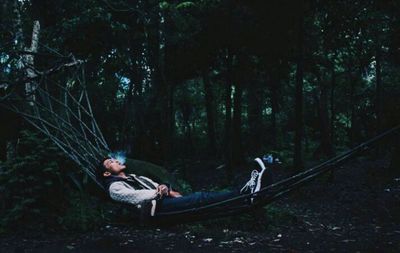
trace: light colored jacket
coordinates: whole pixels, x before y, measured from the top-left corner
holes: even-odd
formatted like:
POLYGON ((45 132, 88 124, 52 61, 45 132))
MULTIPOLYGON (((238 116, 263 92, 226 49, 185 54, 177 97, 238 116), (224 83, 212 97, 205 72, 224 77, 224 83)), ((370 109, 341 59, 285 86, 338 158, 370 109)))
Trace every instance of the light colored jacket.
POLYGON ((134 174, 130 174, 127 181, 116 181, 110 184, 109 189, 109 194, 112 199, 116 201, 130 204, 135 205, 138 209, 142 208, 143 204, 151 202, 150 215, 154 216, 156 205, 156 199, 160 197, 157 193, 157 188, 159 184, 148 178, 143 176, 137 176, 134 174), (130 181, 140 186, 135 188, 131 184, 127 183, 130 181))

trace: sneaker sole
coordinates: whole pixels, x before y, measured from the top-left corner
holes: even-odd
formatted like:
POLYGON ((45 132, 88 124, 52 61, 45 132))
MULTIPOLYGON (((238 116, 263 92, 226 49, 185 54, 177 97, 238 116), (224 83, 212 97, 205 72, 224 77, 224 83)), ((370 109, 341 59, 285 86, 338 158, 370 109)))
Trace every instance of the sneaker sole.
POLYGON ((258 176, 257 181, 257 185, 255 190, 254 191, 254 192, 258 192, 260 190, 261 186, 261 181, 264 171, 265 173, 266 168, 264 164, 260 158, 256 158, 255 161, 259 164, 262 169, 258 176))

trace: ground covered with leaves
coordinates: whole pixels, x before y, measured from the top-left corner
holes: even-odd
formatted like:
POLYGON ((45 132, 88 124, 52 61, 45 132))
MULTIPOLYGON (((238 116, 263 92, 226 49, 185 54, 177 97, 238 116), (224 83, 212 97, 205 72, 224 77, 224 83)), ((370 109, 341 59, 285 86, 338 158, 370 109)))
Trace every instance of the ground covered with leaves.
MULTIPOLYGON (((140 228, 130 224, 107 224, 93 231, 81 232, 45 232, 34 230, 18 230, 0 237, 0 252, 158 252, 162 251, 181 252, 335 252, 397 252, 400 247, 400 170, 390 169, 387 160, 374 160, 360 158, 347 164, 332 175, 327 175, 311 183, 299 190, 263 209, 250 214, 198 223, 159 228, 140 228)), ((277 172, 278 178, 289 175, 287 171, 281 169, 277 172)), ((221 177, 215 177, 216 184, 221 177)))

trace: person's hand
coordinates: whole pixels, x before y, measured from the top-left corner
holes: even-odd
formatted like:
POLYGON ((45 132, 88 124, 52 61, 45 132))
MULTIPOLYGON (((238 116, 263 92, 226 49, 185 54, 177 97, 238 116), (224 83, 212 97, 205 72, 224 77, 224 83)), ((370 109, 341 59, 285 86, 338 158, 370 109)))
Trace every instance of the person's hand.
POLYGON ((167 186, 163 184, 159 185, 158 185, 157 189, 157 193, 161 195, 162 196, 167 196, 169 195, 169 191, 167 186))
POLYGON ((170 190, 172 191, 169 192, 169 196, 176 198, 177 197, 182 197, 182 194, 178 192, 170 190))

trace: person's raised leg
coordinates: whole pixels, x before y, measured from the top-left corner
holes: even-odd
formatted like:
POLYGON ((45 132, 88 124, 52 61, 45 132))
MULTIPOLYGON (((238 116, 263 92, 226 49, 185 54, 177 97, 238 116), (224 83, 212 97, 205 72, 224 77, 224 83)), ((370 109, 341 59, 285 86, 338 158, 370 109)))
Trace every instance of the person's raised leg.
POLYGON ((157 205, 156 214, 159 213, 179 211, 199 207, 218 202, 229 199, 240 195, 238 192, 232 192, 197 192, 184 196, 176 198, 165 198, 159 201, 158 201, 157 205))

